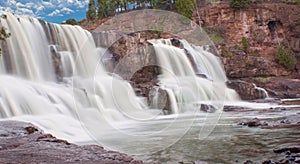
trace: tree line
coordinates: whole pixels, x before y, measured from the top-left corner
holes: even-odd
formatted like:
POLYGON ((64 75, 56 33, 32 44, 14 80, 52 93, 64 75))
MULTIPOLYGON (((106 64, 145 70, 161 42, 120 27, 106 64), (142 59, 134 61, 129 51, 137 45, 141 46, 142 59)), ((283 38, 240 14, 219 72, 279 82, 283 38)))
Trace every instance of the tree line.
POLYGON ((86 13, 86 18, 89 20, 102 19, 107 17, 116 15, 118 13, 125 12, 131 10, 150 8, 154 9, 171 10, 175 10, 180 14, 186 17, 190 18, 192 17, 195 6, 196 1, 194 0, 89 0, 88 9, 86 13))

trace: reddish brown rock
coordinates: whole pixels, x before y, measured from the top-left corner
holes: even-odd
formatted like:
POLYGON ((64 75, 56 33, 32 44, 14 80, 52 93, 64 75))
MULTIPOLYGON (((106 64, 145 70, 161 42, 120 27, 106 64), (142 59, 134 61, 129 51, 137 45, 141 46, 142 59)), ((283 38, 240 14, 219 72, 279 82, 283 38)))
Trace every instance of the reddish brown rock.
POLYGON ((249 83, 244 81, 238 80, 230 80, 232 81, 228 81, 227 84, 228 87, 234 89, 240 96, 243 100, 248 100, 263 99, 267 97, 268 96, 266 92, 262 89, 261 88, 257 88, 253 83, 249 83))
POLYGON ((45 163, 99 163, 108 164, 139 163, 143 163, 142 161, 136 160, 128 155, 112 151, 108 151, 103 149, 103 147, 94 145, 82 146, 75 145, 63 140, 58 139, 54 137, 50 134, 44 134, 40 129, 29 123, 13 121, 0 121, 0 163, 45 163))
POLYGON ((283 76, 290 75, 291 73, 292 72, 285 69, 281 66, 275 62, 262 57, 258 57, 242 55, 235 55, 229 58, 223 58, 223 61, 225 68, 226 73, 229 78, 243 78, 247 77, 247 78, 251 77, 270 76, 283 76))

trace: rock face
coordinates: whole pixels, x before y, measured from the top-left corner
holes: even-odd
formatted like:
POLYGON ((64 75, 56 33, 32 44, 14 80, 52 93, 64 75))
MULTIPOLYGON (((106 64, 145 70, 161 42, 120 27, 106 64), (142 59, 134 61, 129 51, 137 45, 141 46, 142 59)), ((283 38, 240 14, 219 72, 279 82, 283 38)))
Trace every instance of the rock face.
POLYGON ((45 134, 39 129, 33 125, 29 123, 20 122, 14 121, 0 121, 0 163, 68 163, 105 163, 109 164, 128 163, 133 163, 137 164, 143 162, 132 158, 125 154, 119 153, 117 152, 104 150, 103 147, 94 145, 84 146, 78 146, 56 138, 49 134, 45 134))
POLYGON ((300 61, 298 56, 298 64, 294 70, 287 70, 276 63, 275 54, 279 45, 290 47, 293 51, 295 56, 297 57, 300 51, 300 14, 299 16, 300 10, 299 5, 283 3, 279 3, 278 1, 266 2, 259 2, 251 3, 247 9, 237 10, 233 10, 230 6, 230 1, 226 0, 213 4, 208 4, 201 0, 197 0, 199 16, 195 14, 194 21, 199 20, 206 29, 212 29, 215 31, 222 31, 220 32, 216 32, 224 38, 224 43, 220 45, 220 51, 230 52, 232 56, 224 61, 226 71, 229 78, 235 78, 252 77, 264 75, 279 76, 284 76, 292 74, 299 76, 300 72, 298 68, 300 61), (248 44, 247 49, 243 48, 243 37, 248 44))
POLYGON ((285 69, 275 62, 273 62, 265 58, 261 57, 257 57, 242 55, 243 56, 237 55, 234 56, 230 58, 223 58, 223 61, 227 75, 230 78, 247 78, 265 76, 286 76, 292 73, 291 72, 291 71, 285 69))
POLYGON ((270 96, 280 98, 299 98, 300 96, 300 80, 292 77, 288 78, 276 77, 272 77, 274 78, 258 79, 254 80, 255 83, 264 88, 267 90, 270 96))
POLYGON ((253 83, 249 83, 244 81, 238 80, 233 80, 228 82, 227 81, 227 86, 230 88, 234 89, 240 96, 243 100, 248 100, 263 99, 268 97, 266 91, 261 88, 256 87, 253 83))

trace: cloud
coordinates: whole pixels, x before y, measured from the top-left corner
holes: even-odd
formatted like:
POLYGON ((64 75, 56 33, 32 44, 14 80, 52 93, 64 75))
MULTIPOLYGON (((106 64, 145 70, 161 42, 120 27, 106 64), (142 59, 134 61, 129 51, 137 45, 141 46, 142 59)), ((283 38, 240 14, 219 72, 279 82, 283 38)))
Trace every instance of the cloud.
POLYGON ((0 0, 0 9, 6 11, 22 15, 26 15, 31 16, 38 18, 62 16, 66 16, 73 13, 82 11, 86 12, 82 10, 87 7, 89 0, 0 0))
POLYGON ((63 16, 60 11, 60 10, 57 9, 55 10, 46 16, 52 16, 50 17, 55 16, 63 16))
POLYGON ((51 8, 55 6, 50 2, 44 1, 43 1, 40 3, 44 6, 43 7, 47 8, 51 8))
POLYGON ((17 8, 17 10, 15 10, 16 15, 17 14, 21 14, 31 16, 37 17, 36 16, 32 10, 25 8, 17 8))
POLYGON ((61 9, 61 13, 62 12, 66 14, 74 13, 75 12, 71 9, 66 7, 64 7, 61 9))

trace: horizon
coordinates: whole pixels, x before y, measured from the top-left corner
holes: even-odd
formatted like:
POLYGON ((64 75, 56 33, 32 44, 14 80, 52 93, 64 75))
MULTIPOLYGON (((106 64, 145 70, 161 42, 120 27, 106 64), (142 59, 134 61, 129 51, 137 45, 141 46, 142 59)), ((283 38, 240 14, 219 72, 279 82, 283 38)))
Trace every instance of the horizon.
POLYGON ((33 17, 35 18, 44 20, 48 22, 61 24, 62 23, 71 18, 75 19, 76 21, 80 21, 86 18, 86 13, 88 4, 88 0, 5 0, 0 2, 0 10, 13 13, 19 15, 23 15, 33 17))

